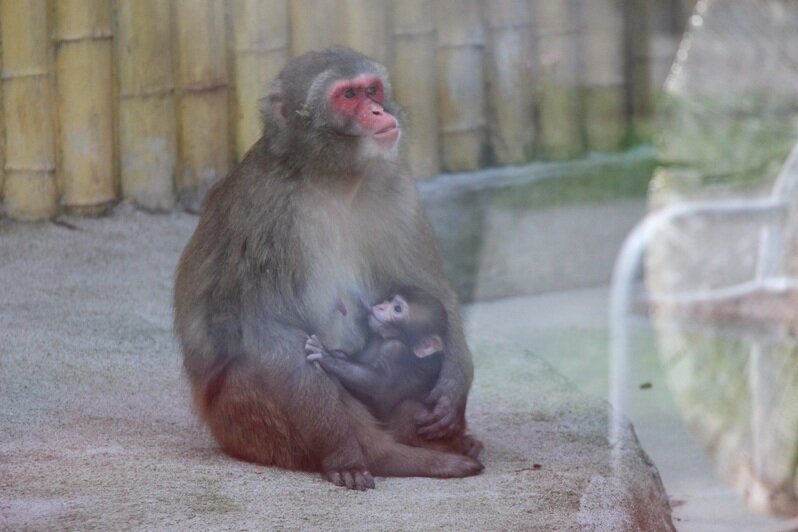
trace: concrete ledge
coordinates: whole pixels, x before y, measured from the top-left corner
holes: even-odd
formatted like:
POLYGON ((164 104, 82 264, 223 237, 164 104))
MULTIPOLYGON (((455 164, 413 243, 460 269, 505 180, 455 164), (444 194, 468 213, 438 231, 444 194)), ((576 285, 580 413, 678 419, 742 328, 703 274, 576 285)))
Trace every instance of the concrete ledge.
POLYGON ((171 332, 171 284, 176 260, 197 219, 186 215, 150 216, 122 207, 106 220, 69 219, 76 229, 50 224, 24 225, 0 219, 0 328, 3 332, 0 376, 0 529, 230 529, 312 528, 354 530, 394 529, 511 530, 671 530, 670 510, 657 473, 629 428, 617 446, 607 444, 607 404, 583 397, 547 365, 518 348, 479 340, 487 331, 471 331, 478 372, 469 409, 472 431, 486 442, 484 474, 464 480, 379 479, 377 489, 364 494, 336 488, 316 475, 287 472, 240 462, 222 455, 190 411, 176 343, 171 332))
POLYGON ((580 161, 551 163, 535 163, 524 166, 498 168, 469 173, 442 175, 430 181, 419 183, 419 191, 446 258, 446 269, 463 301, 483 300, 605 284, 609 281, 615 257, 628 233, 646 213, 646 192, 654 166, 653 151, 648 148, 637 148, 626 153, 615 155, 593 155, 580 161))

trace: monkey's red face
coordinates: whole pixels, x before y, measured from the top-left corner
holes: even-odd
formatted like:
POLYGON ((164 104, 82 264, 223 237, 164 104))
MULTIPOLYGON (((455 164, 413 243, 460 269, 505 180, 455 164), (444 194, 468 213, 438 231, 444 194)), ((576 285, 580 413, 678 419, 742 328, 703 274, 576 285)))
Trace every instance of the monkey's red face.
POLYGON ((344 134, 372 139, 382 149, 389 150, 393 148, 400 136, 400 131, 397 119, 383 107, 384 93, 383 83, 379 77, 371 74, 364 74, 348 80, 340 80, 332 83, 329 88, 328 96, 333 112, 340 123, 341 128, 344 134))

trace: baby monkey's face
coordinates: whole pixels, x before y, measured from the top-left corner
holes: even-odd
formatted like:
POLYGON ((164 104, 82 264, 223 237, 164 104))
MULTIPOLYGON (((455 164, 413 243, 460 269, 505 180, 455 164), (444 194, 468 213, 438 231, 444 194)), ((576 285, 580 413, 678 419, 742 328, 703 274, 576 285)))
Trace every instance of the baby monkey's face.
POLYGON ((387 300, 373 306, 369 315, 369 325, 374 332, 379 334, 385 338, 389 335, 394 326, 406 319, 409 309, 407 302, 399 295, 393 295, 387 300))

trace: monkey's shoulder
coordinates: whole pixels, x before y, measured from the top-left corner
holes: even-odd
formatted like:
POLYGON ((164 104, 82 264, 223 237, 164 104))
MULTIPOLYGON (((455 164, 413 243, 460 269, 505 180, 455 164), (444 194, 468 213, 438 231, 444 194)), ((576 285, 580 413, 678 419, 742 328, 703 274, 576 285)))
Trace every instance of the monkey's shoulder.
POLYGON ((436 376, 440 370, 442 363, 442 357, 441 353, 426 357, 417 357, 412 349, 403 342, 396 339, 382 340, 378 350, 372 352, 368 361, 362 362, 383 366, 389 366, 393 371, 397 371, 408 376, 414 376, 420 379, 429 376, 436 376))

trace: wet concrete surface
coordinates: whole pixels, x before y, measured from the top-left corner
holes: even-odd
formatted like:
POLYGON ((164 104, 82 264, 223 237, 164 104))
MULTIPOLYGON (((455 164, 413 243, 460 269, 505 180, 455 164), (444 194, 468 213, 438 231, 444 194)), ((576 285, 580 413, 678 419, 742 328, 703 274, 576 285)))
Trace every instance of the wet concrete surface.
MULTIPOLYGON (((665 372, 659 358, 652 329, 647 317, 637 316, 632 318, 632 369, 629 387, 631 410, 629 414, 641 443, 658 468, 673 508, 674 525, 681 531, 702 532, 779 530, 780 519, 750 513, 737 495, 716 476, 710 460, 687 429, 667 384, 665 372)), ((606 399, 609 394, 609 374, 608 287, 597 287, 572 291, 565 291, 477 304, 466 307, 467 327, 492 331, 497 338, 519 344, 547 362, 584 392, 593 396, 606 399)))

